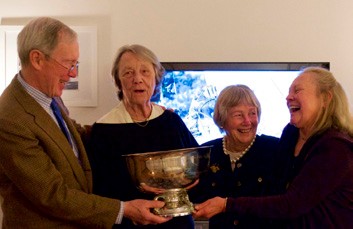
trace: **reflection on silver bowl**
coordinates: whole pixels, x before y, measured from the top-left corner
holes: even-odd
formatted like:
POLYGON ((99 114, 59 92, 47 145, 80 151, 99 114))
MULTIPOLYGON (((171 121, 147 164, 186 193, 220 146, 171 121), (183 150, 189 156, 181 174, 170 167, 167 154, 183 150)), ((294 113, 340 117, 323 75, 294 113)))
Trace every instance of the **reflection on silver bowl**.
POLYGON ((206 146, 202 147, 197 147, 163 151, 124 155, 131 177, 139 190, 146 192, 151 192, 157 194, 161 194, 155 197, 156 200, 162 200, 165 202, 165 206, 160 209, 154 209, 155 214, 166 216, 181 216, 191 214, 193 210, 193 206, 189 199, 185 188, 191 185, 199 178, 200 174, 206 172, 209 166, 209 158, 211 146, 206 146))

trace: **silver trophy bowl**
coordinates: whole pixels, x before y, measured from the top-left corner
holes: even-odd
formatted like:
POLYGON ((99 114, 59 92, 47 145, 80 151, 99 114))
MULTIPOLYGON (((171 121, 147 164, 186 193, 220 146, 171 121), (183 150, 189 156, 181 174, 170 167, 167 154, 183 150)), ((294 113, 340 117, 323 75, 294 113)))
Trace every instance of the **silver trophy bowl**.
POLYGON ((153 209, 153 212, 158 215, 165 216, 182 216, 191 214, 194 210, 193 205, 189 200, 187 192, 187 188, 193 185, 199 178, 202 173, 207 172, 209 165, 210 152, 211 146, 206 146, 202 147, 186 148, 181 149, 133 154, 123 155, 125 157, 128 169, 132 179, 140 191, 157 194, 154 199, 166 202, 163 208, 153 209))

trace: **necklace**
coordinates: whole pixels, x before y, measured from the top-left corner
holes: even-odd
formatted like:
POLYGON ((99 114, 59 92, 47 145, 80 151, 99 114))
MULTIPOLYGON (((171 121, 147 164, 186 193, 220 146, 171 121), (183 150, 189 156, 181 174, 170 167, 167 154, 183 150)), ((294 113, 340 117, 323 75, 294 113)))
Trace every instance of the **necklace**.
POLYGON ((225 154, 230 156, 230 160, 232 164, 234 164, 247 153, 252 146, 255 141, 256 137, 256 134, 252 141, 249 145, 245 150, 240 152, 236 152, 230 151, 226 149, 226 136, 224 136, 222 140, 223 150, 225 154))
POLYGON ((146 127, 148 125, 149 121, 148 117, 147 119, 141 122, 142 121, 135 121, 133 118, 132 120, 134 123, 141 127, 146 127))
POLYGON ((131 113, 130 116, 133 122, 134 123, 139 126, 142 127, 146 127, 148 125, 150 116, 151 116, 152 110, 153 108, 151 104, 150 107, 150 113, 149 117, 145 118, 146 119, 142 121, 132 118, 132 117, 131 113))

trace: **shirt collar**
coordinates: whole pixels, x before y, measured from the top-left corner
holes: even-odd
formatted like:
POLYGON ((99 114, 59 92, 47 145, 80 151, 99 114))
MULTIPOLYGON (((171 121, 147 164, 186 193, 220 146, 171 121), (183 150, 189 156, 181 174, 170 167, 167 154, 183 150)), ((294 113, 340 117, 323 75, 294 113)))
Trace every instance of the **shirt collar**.
POLYGON ((28 84, 23 78, 21 74, 21 72, 20 71, 17 77, 17 78, 28 94, 29 93, 46 111, 50 110, 50 104, 52 100, 53 99, 49 97, 42 92, 28 84))

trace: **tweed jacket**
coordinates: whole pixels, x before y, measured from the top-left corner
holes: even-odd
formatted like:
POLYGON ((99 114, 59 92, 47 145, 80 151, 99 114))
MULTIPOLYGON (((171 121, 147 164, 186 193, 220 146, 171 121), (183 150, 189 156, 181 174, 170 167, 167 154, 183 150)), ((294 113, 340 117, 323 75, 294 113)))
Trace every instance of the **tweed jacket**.
POLYGON ((3 93, 0 100, 0 193, 3 198, 2 208, 3 212, 3 229, 10 228, 111 228, 115 221, 120 207, 120 201, 97 196, 92 194, 92 176, 88 158, 81 139, 71 120, 62 112, 63 117, 77 145, 79 153, 79 160, 75 155, 70 145, 61 131, 49 114, 27 93, 19 82, 16 76, 8 87, 3 93))

